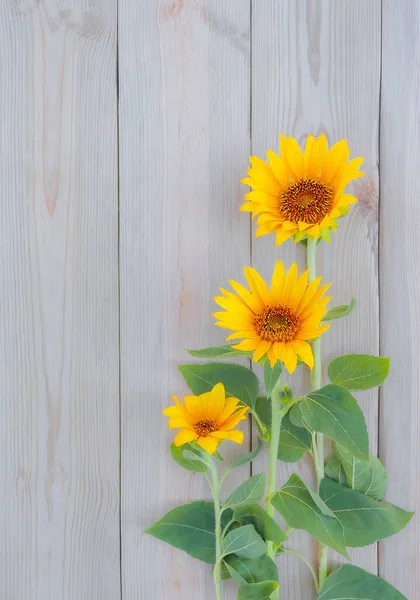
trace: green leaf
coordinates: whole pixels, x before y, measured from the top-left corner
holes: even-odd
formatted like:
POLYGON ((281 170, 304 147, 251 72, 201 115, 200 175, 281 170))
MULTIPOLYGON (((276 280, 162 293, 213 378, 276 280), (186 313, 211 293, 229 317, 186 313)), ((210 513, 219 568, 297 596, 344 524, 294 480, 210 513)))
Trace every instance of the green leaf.
POLYGON ((343 467, 339 459, 336 455, 333 455, 331 459, 328 462, 325 467, 325 475, 329 478, 343 485, 347 485, 347 480, 345 472, 343 467))
POLYGON ((276 565, 272 559, 265 554, 255 559, 251 559, 241 558, 234 554, 232 554, 224 558, 224 562, 229 573, 232 578, 241 584, 250 583, 257 583, 269 580, 278 581, 278 570, 276 565))
POLYGON ((369 573, 358 567, 350 565, 344 565, 334 572, 326 579, 317 600, 407 600, 407 598, 400 593, 392 586, 384 580, 369 573))
POLYGON ((290 422, 297 427, 304 428, 306 429, 306 426, 303 420, 302 414, 300 410, 300 403, 297 403, 291 408, 287 414, 289 415, 290 422))
POLYGON ((345 546, 343 527, 338 519, 315 492, 309 489, 297 475, 293 474, 282 488, 271 496, 271 503, 282 516, 289 526, 298 529, 304 529, 319 541, 348 558, 345 546))
MULTIPOLYGON (((196 501, 191 503, 179 506, 169 512, 145 532, 179 549, 183 550, 193 557, 211 564, 215 564, 215 526, 214 503, 206 501, 196 501)), ((231 512, 224 515, 225 521, 231 518, 231 512)))
POLYGON ((223 557, 234 553, 238 555, 239 557, 253 559, 263 555, 266 551, 266 545, 260 536, 252 525, 245 525, 230 531, 222 540, 222 547, 223 557))
POLYGON ((335 359, 329 364, 328 373, 331 382, 341 386, 351 391, 367 390, 378 386, 382 384, 388 375, 390 366, 390 359, 386 358, 363 354, 349 354, 335 359))
POLYGON ((214 363, 199 365, 200 364, 187 365, 183 365, 179 367, 181 374, 193 393, 197 395, 210 391, 217 383, 222 382, 225 388, 226 394, 234 397, 240 400, 247 406, 254 408, 258 391, 258 380, 255 374, 250 370, 245 367, 236 364, 214 363))
POLYGON ((267 394, 267 396, 270 396, 272 392, 274 387, 278 381, 280 377, 282 370, 282 363, 278 361, 275 364, 272 368, 269 361, 264 362, 264 383, 267 394))
POLYGON ((273 581, 265 581, 260 583, 250 584, 244 584, 239 587, 238 593, 237 600, 269 600, 272 593, 277 590, 279 586, 277 582, 273 581))
POLYGON ((184 452, 187 448, 193 455, 194 452, 190 444, 184 444, 183 446, 177 447, 173 442, 170 446, 170 451, 173 459, 182 467, 187 470, 194 472, 207 472, 207 466, 200 461, 185 457, 184 452))
POLYGON ((356 301, 354 296, 348 305, 340 305, 335 307, 328 311, 324 317, 323 317, 322 321, 329 321, 349 316, 353 311, 356 305, 356 301))
POLYGON ((232 470, 249 462, 255 459, 256 457, 259 453, 262 447, 262 442, 258 437, 257 439, 257 446, 249 453, 241 457, 230 466, 229 470, 232 470))
POLYGON ((352 547, 363 547, 397 533, 406 526, 414 514, 405 511, 387 502, 380 502, 359 492, 347 488, 336 482, 329 479, 323 479, 320 488, 320 496, 329 508, 339 520, 343 526, 346 545, 352 547))
POLYGON ((231 358, 241 356, 249 357, 252 356, 252 352, 237 350, 228 345, 222 345, 224 346, 210 347, 206 348, 197 350, 186 350, 190 355, 201 358, 210 359, 231 358))
POLYGON ((291 421, 288 412, 283 418, 281 423, 280 438, 278 452, 278 459, 285 462, 295 462, 301 459, 306 452, 311 449, 312 443, 310 432, 305 428, 294 425, 291 421))
POLYGON ((266 484, 266 476, 264 472, 250 477, 248 480, 243 483, 222 503, 222 508, 233 508, 257 502, 263 498, 266 484))
POLYGON ((383 498, 386 492, 388 475, 386 470, 379 459, 375 456, 371 455, 369 461, 362 461, 357 459, 337 444, 336 449, 337 457, 341 464, 346 476, 346 482, 338 481, 343 485, 379 500, 383 498))
POLYGON ((286 534, 277 522, 271 517, 267 513, 259 504, 251 504, 246 506, 235 508, 233 512, 233 518, 237 520, 241 525, 252 524, 258 533, 263 539, 272 541, 278 544, 285 542, 288 538, 286 534))
POLYGON ((356 400, 349 391, 338 385, 330 384, 303 397, 298 406, 305 425, 310 429, 324 434, 340 445, 354 456, 362 460, 369 460, 369 445, 367 429, 363 414, 356 400))

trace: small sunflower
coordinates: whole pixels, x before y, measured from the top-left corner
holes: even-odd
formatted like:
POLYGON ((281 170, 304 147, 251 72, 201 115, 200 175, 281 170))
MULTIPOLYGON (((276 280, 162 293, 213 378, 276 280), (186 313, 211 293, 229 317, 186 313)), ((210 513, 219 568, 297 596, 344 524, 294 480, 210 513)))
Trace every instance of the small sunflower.
POLYGON ((329 230, 337 228, 336 220, 347 212, 351 203, 357 202, 357 198, 343 191, 352 180, 364 176, 362 172, 358 170, 364 159, 361 157, 348 161, 350 151, 346 140, 339 141, 329 149, 326 138, 324 133, 317 138, 309 134, 303 154, 294 137, 280 136, 280 156, 269 150, 267 150, 268 164, 259 157, 250 156, 252 168, 247 171, 249 176, 241 181, 254 189, 245 196, 246 201, 239 210, 251 212, 253 217, 259 214, 256 237, 275 232, 277 246, 293 236, 296 243, 307 237, 329 239, 329 230))
POLYGON ((250 291, 235 281, 229 282, 236 294, 220 288, 223 296, 215 297, 215 301, 226 311, 213 314, 219 320, 214 324, 235 331, 226 340, 244 338, 234 348, 245 351, 253 351, 253 361, 258 361, 266 354, 272 367, 279 359, 291 374, 295 370, 298 357, 312 369, 314 364, 312 349, 308 341, 320 336, 330 325, 319 325, 326 312, 325 308, 331 297, 322 297, 331 284, 320 287, 321 277, 308 284, 308 269, 299 277, 296 262, 286 275, 282 261, 277 261, 273 274, 270 290, 256 270, 250 267, 243 269, 250 291))
POLYGON ((226 397, 225 390, 222 383, 217 383, 210 392, 204 393, 198 396, 188 396, 184 398, 183 406, 176 396, 172 396, 176 405, 164 409, 163 414, 169 417, 169 429, 181 428, 173 441, 177 447, 189 442, 197 441, 198 445, 211 454, 215 453, 220 442, 225 439, 241 444, 245 435, 240 431, 233 428, 242 420, 246 419, 245 414, 249 409, 241 404, 239 400, 233 397, 226 397))

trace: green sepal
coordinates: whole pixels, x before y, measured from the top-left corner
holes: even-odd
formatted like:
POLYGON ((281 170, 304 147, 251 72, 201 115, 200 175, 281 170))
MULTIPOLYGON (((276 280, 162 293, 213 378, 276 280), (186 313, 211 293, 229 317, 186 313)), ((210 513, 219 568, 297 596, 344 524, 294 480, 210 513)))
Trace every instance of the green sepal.
POLYGON ((240 365, 225 363, 209 363, 203 364, 180 365, 179 369, 183 378, 193 393, 193 394, 198 395, 211 391, 214 386, 219 382, 223 383, 227 396, 232 396, 238 399, 245 405, 249 407, 254 408, 258 392, 259 382, 255 374, 249 369, 240 365))

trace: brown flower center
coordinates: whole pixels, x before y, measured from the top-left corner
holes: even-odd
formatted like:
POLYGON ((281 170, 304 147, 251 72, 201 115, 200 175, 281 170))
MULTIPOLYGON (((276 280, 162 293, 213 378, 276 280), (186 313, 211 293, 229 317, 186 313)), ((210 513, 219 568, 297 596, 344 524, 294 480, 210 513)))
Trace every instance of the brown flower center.
POLYGON ((261 339, 265 341, 276 342, 289 342, 295 339, 300 326, 300 322, 298 317, 290 307, 278 305, 265 307, 262 311, 255 316, 254 323, 257 332, 261 339))
POLYGON ((205 437, 217 430, 216 421, 208 419, 203 419, 194 423, 194 431, 201 437, 205 437))
POLYGON ((288 186, 279 199, 278 208, 282 215, 285 219, 294 223, 303 222, 313 224, 320 223, 323 219, 331 210, 333 206, 334 191, 327 185, 315 179, 302 179, 288 186))

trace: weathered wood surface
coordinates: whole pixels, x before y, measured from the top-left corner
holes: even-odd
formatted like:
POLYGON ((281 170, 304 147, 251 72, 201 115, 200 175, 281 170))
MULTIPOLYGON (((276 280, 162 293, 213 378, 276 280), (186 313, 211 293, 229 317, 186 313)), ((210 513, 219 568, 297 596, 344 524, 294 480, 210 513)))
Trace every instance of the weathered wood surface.
POLYGON ((81 6, 66 10, 56 2, 2 2, 0 9, 0 131, 1 158, 0 163, 0 268, 2 283, 0 289, 1 488, 0 597, 6 600, 85 600, 95 598, 114 600, 120 596, 119 483, 118 222, 118 177, 116 55, 116 3, 102 0, 84 11, 81 6))
POLYGON ((420 523, 418 514, 420 510, 419 444, 420 414, 419 408, 420 372, 420 296, 419 273, 420 251, 419 240, 420 218, 419 198, 420 124, 419 94, 420 90, 420 43, 419 39, 420 7, 415 0, 405 3, 404 11, 396 11, 393 1, 383 0, 383 15, 380 170, 381 178, 380 241, 380 278, 381 350, 384 355, 391 357, 391 372, 388 380, 381 390, 380 431, 380 453, 389 471, 388 499, 409 510, 416 510, 417 514, 407 528, 397 536, 379 544, 379 565, 380 575, 387 578, 410 600, 420 597, 419 545, 420 541, 420 523))
MULTIPOLYGON (((359 201, 319 256, 318 269, 332 285, 333 305, 357 299, 357 309, 349 319, 336 322, 322 343, 325 359, 352 350, 392 356, 392 374, 380 393, 380 417, 376 390, 359 396, 369 425, 372 453, 378 450, 390 473, 389 499, 408 509, 418 508, 417 432, 418 348, 417 230, 420 223, 417 201, 419 54, 420 11, 414 0, 400 6, 388 0, 321 1, 127 0, 4 0, 0 7, 0 191, 0 336, 1 444, 0 597, 9 600, 64 600, 213 599, 210 569, 143 533, 146 526, 176 504, 209 495, 203 482, 174 465, 167 452, 170 435, 160 411, 171 402, 170 395, 186 392, 176 365, 193 360, 182 349, 223 343, 223 332, 212 326, 213 297, 229 278, 242 279, 242 266, 252 264, 268 276, 277 257, 305 266, 304 250, 289 244, 276 249, 273 238, 254 239, 248 215, 238 211, 246 188, 239 183, 247 168, 249 153, 263 156, 267 148, 277 149, 280 131, 304 141, 307 132, 326 133, 331 142, 347 136, 354 156, 365 155, 365 178, 353 187, 359 201)), ((404 532, 374 547, 350 552, 354 562, 390 580, 411 600, 420 594, 418 520, 404 532)), ((307 568, 294 557, 279 558, 284 598, 304 600, 314 597, 307 568)), ((294 532, 291 545, 315 561, 316 546, 305 534, 294 532)), ((313 469, 308 458, 299 465, 279 465, 279 482, 296 469, 309 481, 313 469)), ((226 490, 238 484, 250 472, 245 468, 231 479, 226 490)), ((301 392, 309 381, 296 375, 293 390, 301 392)), ((265 468, 263 457, 252 465, 254 473, 265 468)), ((224 600, 236 597, 231 585, 224 600)))

